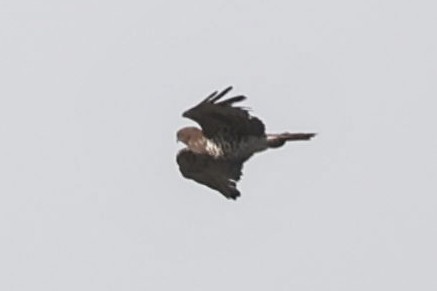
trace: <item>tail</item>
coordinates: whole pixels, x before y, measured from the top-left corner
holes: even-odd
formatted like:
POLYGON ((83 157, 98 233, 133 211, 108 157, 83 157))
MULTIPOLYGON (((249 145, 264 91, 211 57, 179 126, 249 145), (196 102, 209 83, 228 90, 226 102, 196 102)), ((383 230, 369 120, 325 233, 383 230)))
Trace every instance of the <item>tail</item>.
POLYGON ((285 142, 289 141, 308 140, 309 140, 317 134, 313 133, 283 133, 281 134, 269 134, 267 135, 267 139, 268 147, 271 148, 276 148, 280 147, 285 144, 285 142))

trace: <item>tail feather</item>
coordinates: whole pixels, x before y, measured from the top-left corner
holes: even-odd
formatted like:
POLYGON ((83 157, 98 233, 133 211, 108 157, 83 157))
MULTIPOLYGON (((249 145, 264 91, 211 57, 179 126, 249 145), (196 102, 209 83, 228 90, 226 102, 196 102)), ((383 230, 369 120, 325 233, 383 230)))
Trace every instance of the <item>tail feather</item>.
POLYGON ((286 143, 284 142, 290 141, 309 140, 317 134, 313 133, 283 133, 281 134, 268 134, 267 136, 267 140, 269 148, 276 148, 280 147, 286 143))

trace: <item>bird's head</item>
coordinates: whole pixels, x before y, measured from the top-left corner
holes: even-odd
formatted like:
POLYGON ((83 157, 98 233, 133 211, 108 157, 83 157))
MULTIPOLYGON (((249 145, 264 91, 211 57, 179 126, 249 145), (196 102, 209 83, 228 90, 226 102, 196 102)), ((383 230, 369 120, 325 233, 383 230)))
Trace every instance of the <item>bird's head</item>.
POLYGON ((203 137, 202 131, 198 128, 194 127, 187 127, 180 129, 177 133, 177 139, 178 143, 179 141, 189 146, 190 140, 194 140, 203 137))

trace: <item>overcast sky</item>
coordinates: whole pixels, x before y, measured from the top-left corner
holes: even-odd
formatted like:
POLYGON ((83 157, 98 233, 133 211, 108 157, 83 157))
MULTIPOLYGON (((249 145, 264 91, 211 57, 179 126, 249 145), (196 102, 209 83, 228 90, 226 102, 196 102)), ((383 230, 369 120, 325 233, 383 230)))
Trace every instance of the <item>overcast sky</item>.
POLYGON ((17 1, 1 0, 0 11, 0 290, 91 290, 187 290, 191 291, 254 290, 437 290, 437 139, 436 134, 437 22, 435 1, 257 1, 253 0, 229 1, 17 1), (243 180, 238 184, 243 196, 230 202, 212 190, 181 177, 174 158, 181 145, 176 144, 175 131, 194 122, 182 118, 180 114, 214 90, 234 85, 234 93, 248 95, 245 105, 253 108, 253 114, 263 119, 269 132, 300 131, 320 133, 313 141, 288 144, 283 148, 257 155, 245 164, 243 180))

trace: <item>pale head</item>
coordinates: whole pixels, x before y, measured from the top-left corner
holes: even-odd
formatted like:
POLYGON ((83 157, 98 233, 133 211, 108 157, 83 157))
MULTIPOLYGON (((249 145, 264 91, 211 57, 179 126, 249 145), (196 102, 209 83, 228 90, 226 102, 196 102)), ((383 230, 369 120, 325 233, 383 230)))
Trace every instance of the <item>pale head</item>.
POLYGON ((202 132, 199 128, 193 127, 184 127, 177 132, 177 141, 180 141, 187 145, 188 145, 194 141, 201 139, 203 137, 203 133, 202 132))

